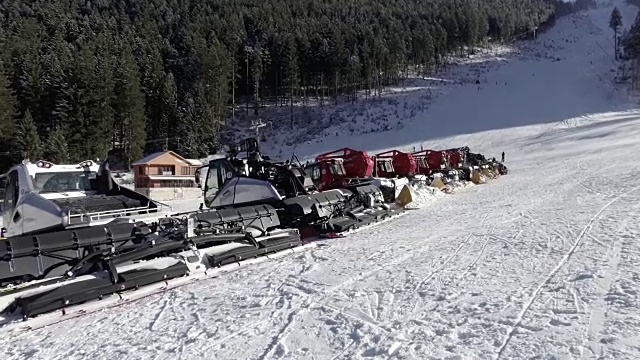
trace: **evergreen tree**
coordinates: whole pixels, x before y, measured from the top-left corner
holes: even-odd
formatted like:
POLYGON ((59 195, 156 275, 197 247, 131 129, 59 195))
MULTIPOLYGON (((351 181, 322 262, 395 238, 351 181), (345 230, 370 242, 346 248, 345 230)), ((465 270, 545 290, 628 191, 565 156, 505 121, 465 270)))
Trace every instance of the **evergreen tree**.
POLYGON ((92 89, 86 93, 87 109, 86 117, 91 125, 85 135, 86 141, 88 145, 87 152, 83 158, 90 159, 96 158, 105 159, 113 144, 114 126, 114 112, 113 105, 115 96, 114 91, 115 85, 114 81, 112 57, 107 55, 103 55, 94 62, 91 77, 92 89))
POLYGON ((94 58, 91 49, 84 46, 73 55, 60 51, 53 51, 45 66, 45 87, 49 96, 43 97, 43 108, 52 109, 48 113, 47 121, 44 127, 44 133, 60 127, 74 130, 68 132, 66 141, 69 148, 69 156, 74 159, 87 159, 91 140, 89 136, 92 131, 93 123, 87 114, 89 107, 88 100, 91 96, 93 87, 98 85, 92 83, 90 76, 94 58))
POLYGON ((41 28, 34 18, 30 18, 20 19, 16 27, 16 32, 12 41, 13 45, 12 50, 12 60, 14 72, 12 78, 13 88, 17 96, 18 104, 18 112, 24 114, 28 109, 33 117, 39 130, 45 131, 46 126, 40 116, 40 109, 41 101, 44 91, 42 87, 44 74, 41 64, 41 55, 39 51, 41 47, 41 28))
POLYGON ((159 123, 159 131, 162 137, 171 138, 175 136, 179 129, 178 124, 179 119, 177 109, 177 91, 175 81, 172 74, 168 73, 165 77, 162 84, 161 101, 161 111, 159 123))
POLYGON ((115 79, 113 103, 114 117, 116 120, 116 129, 118 143, 124 150, 125 159, 128 165, 143 157, 143 152, 146 140, 146 135, 145 131, 146 125, 144 95, 141 89, 139 74, 139 69, 136 63, 130 45, 126 42, 122 42, 115 71, 115 79))
POLYGON ((64 164, 70 162, 69 151, 68 146, 66 138, 66 134, 62 127, 58 126, 49 134, 48 139, 46 143, 46 147, 44 151, 46 160, 59 164, 64 164))
POLYGON ((631 26, 627 35, 623 41, 624 52, 628 58, 635 59, 640 58, 640 11, 637 12, 634 22, 631 26))
POLYGON ((14 128, 13 127, 15 112, 15 99, 11 93, 7 79, 4 73, 4 68, 0 62, 0 142, 7 142, 12 137, 14 128))
POLYGON ((210 87, 204 81, 200 81, 196 87, 196 93, 194 99, 194 112, 191 113, 192 118, 190 122, 190 129, 191 137, 197 139, 197 144, 192 150, 192 155, 198 158, 204 157, 210 154, 215 148, 217 141, 217 129, 220 123, 216 120, 215 113, 215 108, 207 99, 210 94, 210 87))
POLYGON ((461 33, 461 40, 467 45, 471 47, 476 45, 478 39, 480 35, 480 22, 478 17, 477 10, 471 7, 467 7, 464 11, 464 24, 461 33))
POLYGON ((18 149, 20 152, 23 159, 29 159, 32 161, 40 160, 42 156, 42 143, 37 130, 37 126, 29 110, 27 110, 24 116, 17 123, 16 141, 18 149))
POLYGON ((287 91, 290 109, 290 127, 294 128, 293 107, 294 97, 297 91, 299 84, 299 73, 296 44, 294 38, 290 36, 287 40, 286 48, 285 69, 285 84, 287 91))
POLYGON ((180 121, 178 131, 180 141, 179 139, 177 150, 183 156, 193 158, 197 158, 203 151, 201 144, 201 132, 199 131, 200 125, 198 118, 199 114, 195 102, 191 96, 188 96, 185 101, 185 105, 179 114, 180 121))
MULTIPOLYGON (((138 44, 137 52, 140 58, 136 60, 140 65, 142 78, 141 80, 142 90, 145 95, 145 103, 146 131, 149 138, 154 141, 149 144, 154 146, 156 141, 167 136, 167 126, 162 124, 164 107, 162 98, 163 84, 166 75, 163 68, 163 62, 158 45, 154 42, 145 41, 144 43, 138 44)), ((153 33, 151 28, 144 30, 149 34, 153 33)))
POLYGON ((622 18, 620 12, 616 6, 610 15, 609 26, 614 32, 614 48, 615 54, 614 54, 616 61, 618 58, 618 37, 620 28, 622 25, 622 18))

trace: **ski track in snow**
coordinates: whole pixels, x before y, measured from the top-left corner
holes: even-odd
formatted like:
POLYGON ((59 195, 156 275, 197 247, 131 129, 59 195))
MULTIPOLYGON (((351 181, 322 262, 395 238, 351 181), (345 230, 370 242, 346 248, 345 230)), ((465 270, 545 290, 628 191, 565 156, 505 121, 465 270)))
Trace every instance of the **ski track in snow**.
MULTIPOLYGON (((326 240, 326 246, 241 269, 235 272, 23 334, 6 334, 0 346, 0 359, 200 359, 204 358, 265 360, 282 359, 640 359, 640 221, 640 110, 629 104, 628 98, 611 84, 611 59, 600 47, 608 48, 608 19, 612 6, 561 18, 555 27, 524 46, 530 49, 517 57, 505 57, 503 66, 481 73, 487 81, 482 92, 469 84, 452 88, 423 113, 423 124, 406 124, 404 133, 434 131, 433 120, 448 127, 463 116, 460 109, 482 105, 467 117, 489 123, 496 114, 513 120, 501 129, 453 136, 417 144, 435 147, 467 145, 492 157, 505 150, 509 174, 482 185, 457 189, 452 195, 421 199, 422 207, 403 216, 340 239, 326 240), (512 128, 523 113, 524 99, 540 103, 525 110, 540 118, 559 120, 512 128), (596 109, 568 118, 561 106, 596 109), (552 47, 557 61, 531 55, 552 47), (547 88, 561 78, 563 92, 547 88), (501 84, 509 78, 509 91, 501 84)), ((614 0, 623 13, 623 24, 630 24, 637 10, 614 0)), ((353 140, 377 142, 379 134, 366 134, 353 140)), ((198 205, 176 201, 176 208, 186 211, 198 205)))
POLYGON ((604 211, 621 198, 626 195, 632 193, 637 190, 640 186, 630 190, 628 193, 620 195, 603 206, 594 216, 582 230, 567 253, 550 273, 544 278, 542 283, 532 292, 531 296, 522 309, 516 320, 514 325, 508 333, 499 349, 497 358, 500 358, 520 324, 522 323, 524 317, 531 307, 533 303, 540 293, 543 287, 549 283, 549 282, 571 258, 580 245, 580 243, 585 236, 591 229, 596 221, 598 221, 604 211))

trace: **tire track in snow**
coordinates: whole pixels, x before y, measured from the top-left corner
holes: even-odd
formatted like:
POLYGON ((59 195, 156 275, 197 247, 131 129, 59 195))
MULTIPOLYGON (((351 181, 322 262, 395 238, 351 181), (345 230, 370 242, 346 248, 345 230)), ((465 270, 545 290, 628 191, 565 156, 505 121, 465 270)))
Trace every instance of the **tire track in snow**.
POLYGON ((485 250, 489 242, 492 240, 493 234, 497 227, 497 223, 492 229, 489 234, 485 234, 484 238, 486 239, 483 243, 479 252, 461 276, 464 278, 466 274, 468 274, 475 266, 478 262, 480 258, 484 255, 485 250))
MULTIPOLYGON (((595 194, 606 198, 615 196, 615 194, 606 194, 598 191, 586 185, 578 178, 577 184, 586 190, 595 194)), ((596 173, 600 174, 618 165, 616 164, 609 164, 605 166, 598 169, 596 173)), ((580 170, 584 171, 588 171, 588 169, 582 167, 581 161, 577 161, 577 166, 580 170)), ((561 167, 563 172, 569 179, 569 175, 565 167, 561 167)), ((595 174, 592 171, 591 174, 595 174)))
MULTIPOLYGON (((385 322, 379 325, 384 331, 383 338, 396 335, 397 331, 388 332, 386 329, 395 323, 401 323, 406 325, 406 323, 412 321, 415 315, 419 312, 429 308, 430 304, 426 306, 417 306, 400 319, 396 319, 385 322)), ((415 291, 439 274, 442 269, 459 253, 466 243, 469 243, 474 234, 470 232, 465 239, 443 263, 436 269, 429 274, 414 290, 415 291)), ((488 237, 487 241, 483 244, 480 254, 475 256, 474 265, 478 261, 482 254, 487 243, 491 238, 492 234, 497 227, 496 223, 489 232, 489 234, 484 234, 483 237, 488 237)), ((486 228, 486 220, 491 212, 491 210, 486 213, 478 227, 486 228)), ((400 342, 407 343, 413 343, 413 341, 404 340, 400 342)), ((504 211, 502 211, 500 217, 504 217, 504 211)), ((468 273, 469 268, 467 268, 468 273)))
POLYGON ((272 337, 271 342, 267 346, 265 350, 255 359, 260 360, 265 360, 269 358, 281 347, 283 347, 282 352, 286 354, 287 350, 286 346, 282 342, 288 335, 291 331, 301 313, 307 311, 310 304, 308 302, 306 305, 297 308, 290 312, 285 323, 278 333, 272 337))
MULTIPOLYGON (((590 313, 589 324, 586 334, 586 339, 588 343, 587 347, 593 355, 599 358, 602 356, 602 349, 601 344, 597 338, 602 330, 605 314, 605 301, 604 296, 609 290, 615 279, 614 274, 618 269, 622 247, 622 239, 618 238, 608 252, 609 265, 605 273, 603 278, 598 281, 598 286, 601 291, 593 306, 594 310, 590 313)), ((637 211, 640 206, 639 202, 632 207, 632 209, 619 226, 616 232, 621 234, 629 225, 629 220, 633 218, 637 218, 638 213, 637 211)), ((585 354, 583 350, 581 357, 584 360, 585 354)))
MULTIPOLYGON (((415 315, 419 312, 430 308, 432 304, 417 307, 401 318, 394 319, 389 321, 377 324, 368 323, 380 331, 379 338, 375 343, 380 344, 387 340, 391 343, 387 349, 387 356, 392 357, 402 347, 407 347, 408 351, 413 352, 410 345, 422 344, 426 346, 426 343, 404 338, 407 323, 413 321, 415 315)), ((478 262, 482 255, 486 246, 492 239, 493 234, 498 226, 502 221, 495 222, 492 224, 487 224, 487 218, 496 210, 496 206, 485 213, 477 227, 481 227, 488 231, 482 234, 471 232, 465 238, 444 262, 426 277, 421 284, 424 285, 430 280, 436 277, 456 256, 460 256, 465 244, 472 242, 473 237, 478 237, 482 240, 486 240, 481 244, 480 249, 475 249, 473 253, 468 255, 469 258, 474 258, 472 266, 478 262)), ((356 348, 350 351, 351 359, 357 353, 363 351, 362 346, 356 346, 356 348)), ((467 279, 463 275, 462 278, 457 278, 456 285, 450 286, 458 286, 467 279)), ((497 219, 503 219, 505 215, 505 211, 501 211, 497 219)), ((342 314, 348 317, 353 317, 349 314, 342 314)), ((358 320, 367 323, 363 318, 358 320)), ((341 354, 346 353, 345 349, 341 354)), ((416 289, 420 288, 419 284, 416 289)), ((354 343, 349 346, 353 347, 354 343)))
POLYGON ((452 254, 439 266, 430 273, 424 278, 420 282, 414 289, 414 291, 418 291, 430 280, 441 270, 452 260, 469 241, 473 236, 470 232, 464 241, 462 241, 452 254))
MULTIPOLYGON (((446 266, 460 251, 470 240, 473 236, 473 233, 469 233, 467 237, 463 240, 449 257, 441 264, 425 277, 420 282, 414 289, 415 292, 417 292, 430 280, 446 266)), ((484 226, 489 215, 490 211, 484 215, 480 226, 484 226)))
MULTIPOLYGON (((365 308, 362 308, 362 316, 352 313, 347 309, 338 306, 334 306, 329 299, 340 290, 352 284, 369 277, 373 274, 400 263, 405 262, 411 258, 424 257, 424 252, 428 252, 429 248, 426 246, 419 251, 414 251, 404 256, 396 258, 392 261, 383 263, 368 271, 363 272, 357 276, 348 278, 347 280, 323 290, 318 291, 311 288, 301 288, 297 282, 286 284, 298 290, 295 294, 306 298, 312 302, 311 307, 315 308, 316 306, 343 318, 343 322, 349 319, 353 321, 365 324, 380 332, 382 336, 376 343, 390 336, 392 331, 388 326, 393 322, 378 324, 379 314, 372 308, 377 308, 379 304, 378 294, 372 299, 367 296, 365 308)), ((472 238, 473 233, 470 233, 466 238, 438 269, 430 274, 424 283, 432 278, 450 262, 472 238)), ((355 354, 362 350, 362 345, 357 341, 349 345, 350 350, 344 349, 342 354, 347 352, 355 354)), ((441 237, 456 231, 453 229, 431 236, 426 240, 436 237, 441 237)), ((487 212, 480 223, 480 226, 486 226, 487 219, 494 209, 487 212)), ((388 299, 389 295, 393 296, 393 294, 384 294, 382 299, 392 302, 392 299, 388 299)), ((408 341, 401 341, 402 344, 408 341)))
MULTIPOLYGON (((369 319, 345 312, 342 308, 332 305, 328 300, 340 290, 350 285, 366 278, 377 272, 381 271, 387 268, 406 261, 412 258, 422 256, 424 252, 428 251, 430 247, 426 246, 418 252, 413 252, 389 262, 385 262, 378 266, 330 287, 324 290, 318 290, 301 285, 299 280, 295 282, 289 282, 285 280, 277 290, 281 292, 284 286, 289 286, 296 290, 293 291, 285 290, 291 298, 289 302, 290 306, 295 297, 304 298, 303 304, 295 307, 289 315, 286 322, 266 346, 266 349, 255 359, 260 360, 265 360, 271 357, 276 353, 280 346, 284 347, 283 352, 286 352, 286 347, 282 342, 292 330, 291 329, 295 324, 297 319, 301 313, 317 307, 345 318, 364 323, 384 333, 388 331, 377 324, 375 316, 369 319)), ((269 318, 271 318, 280 312, 278 310, 269 318)), ((434 238, 436 234, 426 239, 427 240, 434 238)), ((232 334, 234 336, 242 334, 241 333, 232 334)), ((378 301, 374 301, 376 307, 378 301)), ((453 231, 446 231, 447 234, 453 231)))
POLYGON ((496 359, 500 359, 509 344, 515 333, 520 326, 526 314, 529 310, 543 288, 558 272, 570 259, 577 249, 580 244, 582 239, 586 236, 596 222, 607 208, 625 196, 632 193, 638 189, 640 189, 640 185, 624 193, 619 195, 600 208, 600 210, 594 215, 583 229, 575 240, 573 245, 556 266, 545 278, 533 292, 521 310, 516 320, 504 338, 496 356, 496 359))

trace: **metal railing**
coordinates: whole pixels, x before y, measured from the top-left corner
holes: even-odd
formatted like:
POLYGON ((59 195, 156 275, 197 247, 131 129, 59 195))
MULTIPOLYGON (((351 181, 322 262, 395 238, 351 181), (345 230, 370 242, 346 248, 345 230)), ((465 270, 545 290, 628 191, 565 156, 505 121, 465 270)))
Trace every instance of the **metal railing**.
POLYGON ((69 210, 66 215, 69 225, 83 224, 103 221, 106 220, 126 216, 131 216, 154 213, 162 213, 162 207, 168 206, 164 204, 160 204, 163 206, 157 208, 153 208, 148 206, 123 209, 111 210, 97 212, 81 213, 73 213, 69 210))

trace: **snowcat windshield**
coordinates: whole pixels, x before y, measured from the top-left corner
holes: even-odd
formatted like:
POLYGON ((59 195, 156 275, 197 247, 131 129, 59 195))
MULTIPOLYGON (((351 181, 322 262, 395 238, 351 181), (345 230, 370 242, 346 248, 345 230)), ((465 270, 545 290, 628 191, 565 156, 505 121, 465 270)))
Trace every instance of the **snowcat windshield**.
POLYGON ((342 164, 338 162, 333 162, 329 163, 329 172, 336 175, 344 175, 345 173, 342 164))
POLYGON ((64 192, 75 191, 92 191, 97 190, 97 185, 96 181, 97 177, 97 172, 77 171, 79 172, 47 172, 34 174, 34 186, 38 189, 40 193, 64 192))
POLYGON ((210 201, 216 196, 219 191, 221 185, 219 179, 219 170, 217 167, 213 167, 208 170, 206 181, 206 185, 205 198, 210 201))
POLYGON ((235 175, 234 169, 230 166, 226 160, 212 160, 209 164, 209 166, 206 177, 206 181, 204 197, 207 204, 211 202, 229 179, 233 178, 235 175))
POLYGON ((383 161, 381 164, 381 169, 385 172, 393 172, 393 170, 392 163, 389 161, 383 161))

